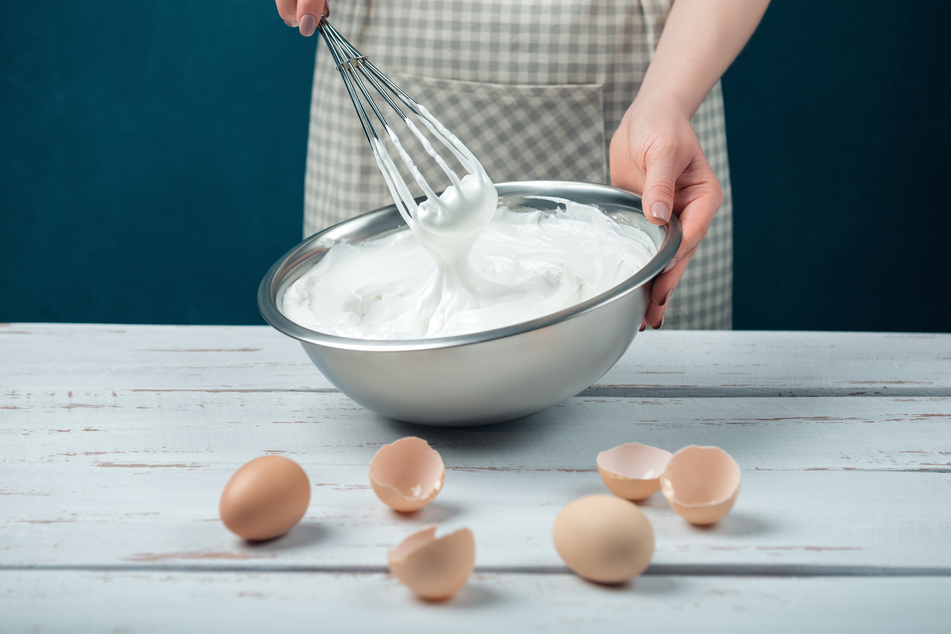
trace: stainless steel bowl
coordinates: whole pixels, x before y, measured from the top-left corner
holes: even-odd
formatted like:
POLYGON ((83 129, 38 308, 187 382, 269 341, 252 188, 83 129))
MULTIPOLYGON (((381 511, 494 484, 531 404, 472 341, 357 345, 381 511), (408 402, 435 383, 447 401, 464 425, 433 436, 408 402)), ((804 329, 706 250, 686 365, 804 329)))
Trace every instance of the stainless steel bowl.
POLYGON ((643 229, 657 245, 658 252, 643 269, 618 286, 579 305, 542 318, 499 329, 451 337, 418 340, 374 341, 337 337, 308 329, 285 318, 280 308, 285 289, 320 260, 335 241, 362 242, 406 227, 394 205, 364 214, 315 234, 287 253, 267 273, 259 286, 258 305, 265 320, 277 330, 298 340, 319 370, 342 392, 366 408, 395 419, 435 426, 465 426, 498 422, 534 413, 585 390, 611 368, 631 344, 645 315, 649 299, 649 283, 674 256, 681 242, 681 227, 675 216, 666 230, 644 219, 639 196, 602 185, 555 181, 528 181, 497 184, 501 202, 514 209, 557 204, 529 198, 542 195, 592 204, 643 229))

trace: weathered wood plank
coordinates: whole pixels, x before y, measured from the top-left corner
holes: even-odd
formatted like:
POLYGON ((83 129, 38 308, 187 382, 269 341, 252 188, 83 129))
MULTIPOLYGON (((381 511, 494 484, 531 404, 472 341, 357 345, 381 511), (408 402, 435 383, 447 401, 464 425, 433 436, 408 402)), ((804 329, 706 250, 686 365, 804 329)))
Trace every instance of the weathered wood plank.
POLYGON ((215 630, 260 630, 280 614, 282 629, 374 630, 401 622, 479 630, 512 622, 512 629, 590 630, 596 625, 699 624, 710 630, 800 631, 845 621, 868 632, 932 627, 942 611, 951 573, 951 388, 951 336, 823 333, 645 333, 599 385, 534 417, 481 429, 432 429, 387 421, 353 404, 323 381, 296 343, 265 327, 13 325, 0 326, 0 630, 215 630), (567 575, 550 542, 551 522, 562 505, 580 495, 605 491, 592 463, 598 450, 633 440, 673 449, 692 443, 721 445, 745 468, 743 489, 735 512, 714 528, 699 529, 682 522, 657 494, 642 506, 657 532, 657 554, 645 577, 623 589, 598 588, 567 575), (217 496, 235 468, 255 455, 282 451, 306 467, 315 491, 306 519, 285 538, 250 546, 224 530, 217 518, 217 496), (473 528, 478 543, 478 576, 457 601, 437 607, 419 604, 383 572, 386 550, 415 528, 429 522, 473 528), (433 505, 413 516, 400 517, 377 502, 365 481, 368 461, 379 445, 406 434, 422 435, 440 449, 449 469, 445 490, 433 505), (844 613, 846 605, 865 605, 861 613, 844 613), (385 607, 375 620, 368 606, 385 607))
MULTIPOLYGON (((596 472, 459 467, 449 469, 443 493, 429 506, 414 515, 402 516, 381 505, 369 488, 366 465, 317 464, 297 455, 313 484, 312 502, 303 523, 285 537, 266 544, 248 544, 228 533, 216 515, 219 495, 238 462, 230 464, 211 454, 202 462, 174 462, 161 456, 103 457, 94 461, 4 464, 0 502, 0 567, 32 565, 220 566, 313 568, 385 565, 386 551, 415 529, 435 521, 448 529, 467 525, 475 533, 481 566, 506 570, 528 568, 563 569, 549 537, 556 513, 568 502, 583 495, 607 492, 596 472)), ((948 535, 951 530, 951 473, 816 471, 746 471, 738 503, 732 513, 714 528, 695 528, 677 517, 658 493, 641 506, 658 534, 655 564, 681 566, 684 571, 711 566, 758 566, 762 572, 788 571, 790 566, 851 568, 884 567, 917 567, 951 572, 948 535)))
POLYGON ((133 572, 0 572, 0 630, 12 632, 213 632, 480 632, 493 631, 532 632, 696 631, 733 634, 850 631, 876 633, 945 631, 950 611, 946 599, 951 589, 951 578, 776 578, 644 576, 622 587, 598 587, 570 575, 478 574, 451 601, 432 605, 414 599, 394 578, 380 573, 292 574, 133 572))
POLYGON ((737 510, 716 530, 696 530, 680 521, 657 495, 644 507, 659 531, 659 564, 728 565, 951 566, 942 532, 951 528, 951 432, 950 399, 836 398, 790 399, 576 399, 512 424, 465 429, 425 428, 388 421, 356 407, 340 394, 144 390, 19 393, 0 428, 0 564, 184 562, 260 566, 291 559, 302 565, 376 565, 409 528, 433 521, 468 523, 480 535, 490 566, 559 566, 547 536, 556 510, 576 496, 604 490, 593 465, 596 452, 622 442, 639 441, 673 450, 690 443, 720 445, 744 467, 744 489, 737 510), (314 503, 305 525, 285 540, 250 551, 224 531, 216 519, 217 496, 232 472, 246 460, 270 452, 287 454, 305 466, 314 485, 314 503), (422 435, 439 448, 449 468, 448 486, 435 505, 417 517, 401 519, 382 507, 369 491, 365 469, 379 445, 408 434, 422 435))
MULTIPOLYGON (((844 395, 951 396, 951 335, 867 333, 663 331, 641 333, 623 359, 597 383, 596 393, 606 396, 791 396, 844 395)), ((331 385, 315 370, 297 343, 266 326, 227 327, 42 324, 13 324, 0 327, 0 387, 21 389, 148 388, 279 390, 332 389, 331 385)))
POLYGON ((143 460, 179 463, 232 462, 247 459, 265 451, 290 452, 318 464, 367 464, 378 446, 405 435, 421 435, 442 451, 449 466, 509 469, 593 469, 596 453, 621 443, 637 441, 673 451, 689 444, 711 444, 723 447, 747 470, 871 469, 876 470, 951 471, 951 398, 823 397, 804 399, 783 398, 651 399, 576 397, 530 417, 494 426, 474 428, 430 428, 391 421, 359 407, 340 393, 206 391, 162 389, 92 389, 28 391, 7 390, 6 409, 0 411, 0 461, 86 464, 143 460))

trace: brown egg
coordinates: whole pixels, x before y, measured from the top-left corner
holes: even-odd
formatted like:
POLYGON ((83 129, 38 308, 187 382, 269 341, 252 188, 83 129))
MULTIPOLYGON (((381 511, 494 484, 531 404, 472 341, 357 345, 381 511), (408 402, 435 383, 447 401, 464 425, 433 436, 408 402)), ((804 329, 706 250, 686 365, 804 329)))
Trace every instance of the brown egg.
POLYGON ((467 581, 474 569, 475 559, 475 545, 472 532, 466 527, 440 538, 435 538, 436 526, 432 524, 410 535, 388 553, 388 563, 391 571, 402 583, 419 596, 428 600, 444 600, 456 593, 467 581))
POLYGON ((425 440, 417 437, 404 437, 391 444, 383 445, 372 459, 369 470, 369 478, 373 489, 378 498, 394 510, 405 512, 415 511, 429 504, 439 493, 444 482, 445 470, 443 461, 439 453, 432 449, 425 440))
POLYGON ((645 570, 650 563, 654 550, 654 533, 651 525, 644 513, 633 503, 612 495, 602 494, 583 497, 573 501, 563 508, 556 518, 553 527, 553 541, 557 552, 570 569, 581 577, 600 583, 622 583, 638 575, 645 570))
POLYGON ((220 500, 219 509, 222 521, 229 530, 248 540, 265 540, 284 534, 296 525, 304 515, 309 504, 311 491, 308 479, 302 468, 295 462, 283 456, 269 455, 252 460, 240 468, 227 483, 220 500))
POLYGON ((660 489, 660 477, 663 473, 672 454, 665 450, 637 443, 628 443, 599 453, 597 457, 598 470, 606 486, 617 495, 628 500, 644 500, 660 489))
POLYGON ((676 513, 693 524, 704 525, 715 523, 727 515, 734 506, 740 488, 741 472, 737 462, 723 450, 717 447, 704 447, 691 445, 680 450, 673 455, 661 480, 662 493, 676 513))

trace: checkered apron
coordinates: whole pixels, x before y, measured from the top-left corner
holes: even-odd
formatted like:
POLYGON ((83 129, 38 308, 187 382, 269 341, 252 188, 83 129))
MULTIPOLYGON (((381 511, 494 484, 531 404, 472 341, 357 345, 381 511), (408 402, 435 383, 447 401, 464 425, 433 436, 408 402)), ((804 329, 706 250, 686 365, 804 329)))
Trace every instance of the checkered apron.
MULTIPOLYGON (((469 3, 458 0, 343 0, 332 3, 331 22, 345 37, 406 92, 422 104, 475 153, 494 182, 537 179, 609 183, 608 155, 611 137, 636 94, 669 11, 670 0, 613 1, 605 0, 484 0, 469 3)), ((393 203, 340 77, 321 43, 315 67, 305 185, 305 236, 355 215, 393 203)), ((705 153, 724 190, 724 202, 683 277, 666 314, 665 328, 730 329, 732 313, 732 208, 722 95, 719 82, 691 120, 705 153)), ((436 186, 441 178, 434 163, 414 155, 425 177, 436 186)))

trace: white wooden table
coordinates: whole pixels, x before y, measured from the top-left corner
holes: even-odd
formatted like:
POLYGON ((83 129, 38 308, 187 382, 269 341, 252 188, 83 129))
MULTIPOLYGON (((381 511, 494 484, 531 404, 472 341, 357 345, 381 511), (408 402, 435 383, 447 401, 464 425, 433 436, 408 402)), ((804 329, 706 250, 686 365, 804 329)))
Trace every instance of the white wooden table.
POLYGON ((572 399, 526 419, 482 428, 435 429, 388 421, 354 404, 319 375, 297 343, 266 327, 184 327, 0 324, 0 632, 307 632, 676 631, 689 623, 705 632, 948 631, 951 614, 951 335, 718 332, 646 332, 602 382, 572 399), (565 503, 586 494, 605 491, 594 464, 596 452, 631 440, 674 450, 688 444, 715 444, 727 450, 743 468, 743 487, 734 512, 714 528, 693 528, 675 515, 658 493, 642 506, 656 530, 657 551, 648 572, 623 588, 592 585, 567 572, 549 539, 553 518, 565 503), (286 455, 302 464, 314 485, 311 505, 303 522, 285 537, 262 545, 246 544, 226 531, 217 517, 218 496, 229 477, 242 463, 268 452, 286 455), (386 550, 418 526, 471 527, 477 542, 477 571, 466 587, 447 604, 418 601, 386 571, 386 550), (366 478, 367 465, 379 445, 410 434, 425 437, 441 452, 448 468, 445 489, 433 504, 412 517, 399 517, 376 500, 366 478))

